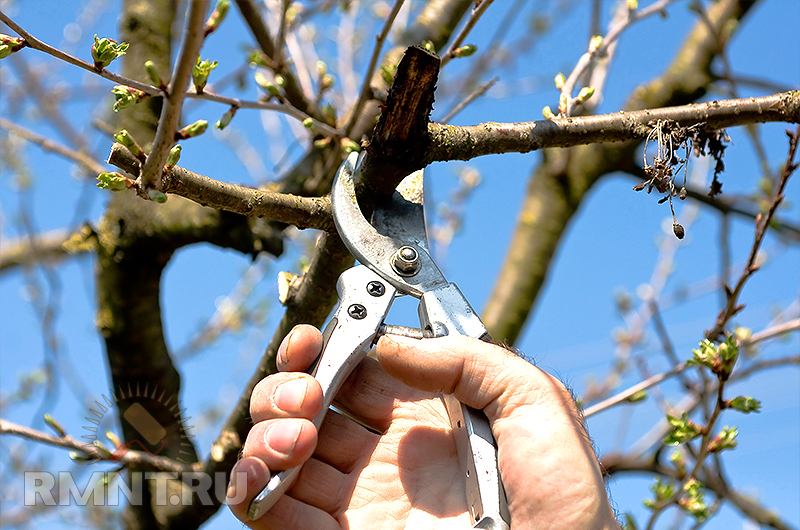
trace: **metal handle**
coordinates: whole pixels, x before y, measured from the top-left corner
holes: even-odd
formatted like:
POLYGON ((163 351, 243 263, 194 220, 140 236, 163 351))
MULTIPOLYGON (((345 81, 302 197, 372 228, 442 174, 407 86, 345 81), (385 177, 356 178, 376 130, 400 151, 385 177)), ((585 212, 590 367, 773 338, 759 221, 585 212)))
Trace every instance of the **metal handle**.
MULTIPOLYGON (((345 380, 370 349, 379 328, 391 306, 396 290, 375 273, 364 266, 356 266, 342 273, 337 283, 340 302, 336 312, 323 333, 323 350, 316 362, 313 374, 323 389, 323 405, 321 411, 313 421, 314 425, 319 428, 337 392, 345 380)), ((282 494, 286 492, 298 475, 301 465, 273 474, 267 485, 251 502, 248 512, 250 520, 258 519, 271 508, 282 494)))
MULTIPOLYGON (((492 433, 489 421, 484 413, 461 403, 452 395, 443 396, 455 438, 457 452, 466 484, 467 503, 475 528, 498 530, 507 530, 511 527, 507 501, 498 466, 497 445, 492 433)), ((420 300, 419 315, 422 328, 433 331, 435 335, 458 334, 489 340, 489 334, 480 319, 456 285, 451 283, 425 293, 420 300)))

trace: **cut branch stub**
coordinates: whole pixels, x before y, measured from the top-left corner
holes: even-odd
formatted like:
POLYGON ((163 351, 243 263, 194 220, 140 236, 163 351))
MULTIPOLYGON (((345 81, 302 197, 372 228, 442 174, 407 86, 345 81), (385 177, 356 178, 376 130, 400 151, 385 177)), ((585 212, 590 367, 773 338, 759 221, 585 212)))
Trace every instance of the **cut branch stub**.
POLYGON ((393 85, 389 91, 385 107, 366 150, 368 155, 363 162, 362 174, 364 178, 363 184, 367 189, 367 195, 387 196, 407 174, 423 167, 426 153, 430 142, 428 127, 440 65, 439 57, 419 46, 412 46, 407 49, 398 66, 393 85))

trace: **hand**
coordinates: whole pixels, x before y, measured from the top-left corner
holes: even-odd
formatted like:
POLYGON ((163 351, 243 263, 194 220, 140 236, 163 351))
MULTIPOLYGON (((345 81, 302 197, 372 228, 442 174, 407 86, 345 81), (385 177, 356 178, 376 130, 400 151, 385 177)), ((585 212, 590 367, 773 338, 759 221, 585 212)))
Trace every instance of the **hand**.
MULTIPOLYGON (((241 502, 229 505, 236 516, 252 528, 354 529, 369 528, 452 528, 461 530, 471 527, 455 445, 440 394, 453 393, 461 402, 485 411, 498 444, 498 458, 514 529, 618 529, 591 444, 571 395, 559 381, 498 346, 461 336, 417 340, 391 336, 380 337, 376 350, 378 362, 367 357, 353 372, 337 395, 336 407, 383 435, 377 434, 330 410, 318 434, 312 423, 322 404, 322 389, 312 377, 303 373, 322 349, 321 333, 311 326, 298 326, 285 338, 278 352, 279 373, 263 379, 253 391, 250 411, 255 424, 245 441, 244 458, 237 463, 232 473, 247 473, 246 492, 241 502), (297 481, 266 515, 254 522, 247 519, 248 504, 267 482, 271 472, 305 463, 297 481)), ((243 496, 231 486, 228 498, 243 496)))

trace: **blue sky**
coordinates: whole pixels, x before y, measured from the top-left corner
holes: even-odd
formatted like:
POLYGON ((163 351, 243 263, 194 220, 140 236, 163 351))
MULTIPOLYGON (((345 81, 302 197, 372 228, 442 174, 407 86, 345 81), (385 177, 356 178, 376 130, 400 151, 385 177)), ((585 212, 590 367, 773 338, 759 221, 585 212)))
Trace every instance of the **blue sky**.
MULTIPOLYGON (((591 380, 602 380, 613 365, 615 330, 626 325, 613 303, 618 293, 629 292, 635 308, 663 253, 674 253, 663 295, 685 300, 663 307, 663 319, 680 358, 688 358, 717 315, 720 295, 707 287, 719 270, 719 214, 700 206, 691 224, 692 204, 677 204, 678 219, 687 226, 687 237, 680 243, 673 239, 668 205, 657 205, 655 196, 632 192, 632 179, 615 173, 597 184, 571 223, 534 314, 517 346, 542 368, 561 377, 581 395, 591 380)), ((101 342, 93 326, 93 260, 79 256, 52 271, 16 271, 0 277, 0 390, 5 398, 52 354, 45 343, 30 284, 56 302, 57 363, 60 373, 51 399, 39 389, 30 400, 2 410, 5 419, 42 429, 41 412, 51 412, 75 435, 80 435, 88 401, 107 393, 108 380, 101 342)), ((479 311, 485 305, 509 244, 529 176, 540 154, 488 156, 465 163, 436 163, 425 172, 430 223, 439 223, 434 206, 449 202, 460 171, 474 167, 482 179, 466 203, 462 229, 442 255, 441 267, 479 311)), ((731 387, 729 398, 740 392, 763 400, 763 413, 747 417, 728 410, 719 424, 739 426, 739 447, 725 456, 726 471, 734 486, 757 497, 793 525, 800 526, 800 421, 797 366, 764 372, 731 387)), ((533 13, 546 16, 552 27, 521 59, 486 76, 499 75, 499 84, 454 119, 456 125, 540 119, 542 106, 557 106, 553 75, 570 70, 587 46, 590 3, 528 2, 509 30, 509 42, 524 36, 533 13)), ((296 272, 312 233, 297 236, 279 261, 263 260, 263 277, 248 299, 247 307, 265 309, 265 321, 225 336, 193 356, 177 361, 184 376, 182 402, 193 419, 200 453, 205 453, 244 381, 249 378, 279 316, 275 278, 282 269, 296 272)), ((20 212, 27 211, 36 230, 50 230, 98 220, 108 195, 76 177, 71 165, 55 155, 23 143, 19 157, 31 169, 32 185, 22 191, 8 167, 0 175, 2 240, 22 235, 20 212)), ((252 263, 236 253, 199 245, 181 250, 167 267, 162 284, 167 340, 174 352, 183 348, 215 312, 215 306, 232 292, 252 263)), ((239 111, 228 134, 209 133, 184 145, 181 165, 220 180, 255 184, 263 172, 272 177, 282 152, 293 142, 283 118, 251 111, 239 111), (249 145, 264 164, 246 167, 230 148, 231 144, 249 145)), ((744 22, 728 51, 732 70, 742 76, 759 77, 794 88, 800 78, 800 3, 775 0, 758 5, 744 22)), ((598 113, 618 111, 632 89, 662 72, 695 19, 684 1, 668 7, 668 18, 653 17, 630 28, 621 38, 598 113)), ((70 2, 17 0, 0 2, 3 10, 40 39, 87 59, 92 35, 115 36, 117 2, 70 2)), ((734 323, 759 331, 767 327, 778 312, 797 304, 800 252, 770 235, 764 240, 765 265, 746 286, 742 300, 748 304, 734 323)), ((90 131, 90 144, 102 161, 111 143, 90 128, 91 117, 109 113, 111 83, 27 49, 23 58, 40 72, 47 87, 87 83, 82 95, 63 105, 63 112, 79 131, 90 131)), ((634 445, 662 415, 653 397, 639 405, 618 407, 589 419, 589 429, 601 454, 634 445)), ((752 194, 761 171, 744 128, 728 130, 733 142, 725 153, 724 194, 752 194)), ((234 11, 220 31, 209 38, 201 55, 221 62, 210 82, 238 69, 243 59, 242 46, 252 44, 234 11)), ((64 142, 25 98, 12 104, 5 85, 17 78, 16 70, 4 59, 0 115, 64 142)), ((650 497, 651 478, 619 476, 609 485, 616 507, 646 521, 642 500, 650 497)), ((26 451, 26 460, 47 469, 72 469, 67 454, 4 437, 0 441, 4 477, 9 451, 26 451)), ((753 241, 753 221, 731 218, 731 254, 736 278, 753 241)), ((785 124, 768 124, 758 128, 771 167, 778 167, 786 155, 785 124)), ((433 119, 440 119, 454 104, 446 88, 466 70, 469 58, 450 62, 441 75, 433 119)), ((646 325, 644 346, 633 352, 652 374, 669 368, 651 324, 646 325)), ((319 23, 318 53, 329 63, 340 91, 346 84, 335 62, 337 25, 319 23)), ((511 2, 499 1, 467 40, 484 49, 511 2)), ((798 333, 764 347, 756 360, 798 354, 798 333)), ((202 118, 214 122, 226 109, 217 103, 190 104, 185 122, 202 118)), ((788 206, 781 215, 798 223, 798 176, 786 192, 788 206)), ((392 314, 393 323, 413 324, 415 308, 411 300, 400 303, 392 314)), ((739 515, 726 505, 712 527, 741 526, 739 515)), ((209 528, 241 528, 230 514, 222 510, 209 528)), ((671 404, 682 398, 677 384, 667 382, 661 389, 671 404)), ((694 179, 711 180, 703 161, 691 160, 694 179)), ((635 368, 620 381, 620 390, 642 378, 635 368)), ((369 8, 361 6, 359 24, 375 24, 369 8)), ((771 92, 741 85, 741 96, 765 95, 771 92)), ((370 48, 357 57, 356 72, 364 71, 370 48)), ((61 521, 64 514, 48 513, 40 521, 61 521)), ((603 26, 608 22, 612 3, 604 2, 603 26)), ((303 149, 295 145, 289 158, 296 159, 303 149)), ((252 82, 243 97, 256 97, 252 82)), ((665 528, 673 513, 659 520, 665 528)))

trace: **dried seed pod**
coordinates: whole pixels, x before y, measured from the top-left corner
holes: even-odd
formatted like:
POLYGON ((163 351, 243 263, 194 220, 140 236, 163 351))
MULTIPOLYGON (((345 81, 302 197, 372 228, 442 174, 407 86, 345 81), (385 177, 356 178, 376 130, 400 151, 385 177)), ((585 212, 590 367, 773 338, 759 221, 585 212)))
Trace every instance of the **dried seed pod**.
POLYGON ((685 231, 682 225, 680 225, 676 220, 673 224, 673 231, 675 235, 678 239, 683 239, 685 235, 685 231))

